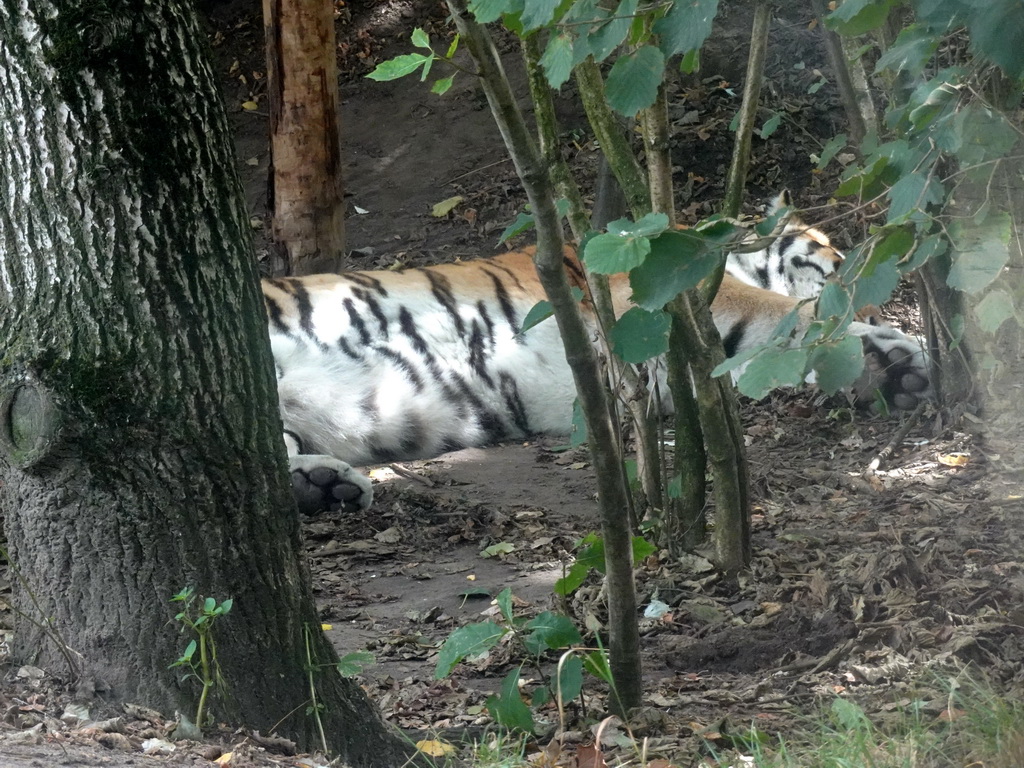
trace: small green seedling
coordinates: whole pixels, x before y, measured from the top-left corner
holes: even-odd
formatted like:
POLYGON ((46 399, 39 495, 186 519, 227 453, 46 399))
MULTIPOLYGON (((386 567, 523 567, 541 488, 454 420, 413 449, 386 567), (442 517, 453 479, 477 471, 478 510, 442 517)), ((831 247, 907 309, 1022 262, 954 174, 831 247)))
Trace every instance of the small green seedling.
POLYGON ((223 686, 212 630, 216 620, 230 612, 233 602, 230 598, 219 603, 213 598, 208 597, 204 599, 196 595, 192 587, 186 587, 170 599, 172 603, 182 603, 182 609, 174 618, 195 635, 179 658, 170 667, 184 667, 189 670, 183 679, 194 677, 200 681, 202 687, 194 723, 200 728, 203 726, 209 692, 216 685, 223 686), (198 660, 194 659, 197 649, 199 653, 198 660))

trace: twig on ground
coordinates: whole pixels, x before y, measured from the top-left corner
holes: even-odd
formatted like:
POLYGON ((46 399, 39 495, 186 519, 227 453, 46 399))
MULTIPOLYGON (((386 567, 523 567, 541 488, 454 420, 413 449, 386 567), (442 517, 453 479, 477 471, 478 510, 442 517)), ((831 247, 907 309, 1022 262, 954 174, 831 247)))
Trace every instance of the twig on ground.
POLYGON ((897 447, 906 437, 919 420, 925 408, 926 402, 922 400, 889 442, 875 457, 869 464, 867 469, 868 473, 872 473, 878 470, 882 462, 888 460, 892 455, 897 447))

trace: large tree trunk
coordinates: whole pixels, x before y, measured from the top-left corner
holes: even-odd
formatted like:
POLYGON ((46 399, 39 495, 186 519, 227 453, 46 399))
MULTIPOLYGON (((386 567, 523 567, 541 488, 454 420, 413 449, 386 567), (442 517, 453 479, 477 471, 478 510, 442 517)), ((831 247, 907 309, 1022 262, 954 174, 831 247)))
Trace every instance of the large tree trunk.
MULTIPOLYGON (((211 703, 216 721, 276 729, 311 746, 305 634, 310 636, 314 663, 328 665, 337 658, 320 631, 300 547, 300 536, 286 469, 265 320, 226 123, 191 7, 181 0, 140 1, 115 18, 86 3, 0 0, 0 277, 0 505, 15 566, 25 581, 15 587, 16 608, 35 620, 17 619, 14 656, 81 679, 109 701, 135 701, 169 711, 194 712, 199 688, 168 667, 189 643, 174 623, 170 595, 189 585, 202 595, 234 599, 234 609, 214 629, 226 690, 211 703), (65 655, 42 631, 48 623, 71 650, 65 655)), ((399 750, 357 685, 322 666, 314 678, 330 745, 353 765, 394 765, 399 750)))
POLYGON ((295 275, 340 271, 344 265, 344 206, 340 145, 336 51, 333 4, 327 0, 264 0, 272 163, 270 177, 269 205, 273 237, 286 272, 295 275))

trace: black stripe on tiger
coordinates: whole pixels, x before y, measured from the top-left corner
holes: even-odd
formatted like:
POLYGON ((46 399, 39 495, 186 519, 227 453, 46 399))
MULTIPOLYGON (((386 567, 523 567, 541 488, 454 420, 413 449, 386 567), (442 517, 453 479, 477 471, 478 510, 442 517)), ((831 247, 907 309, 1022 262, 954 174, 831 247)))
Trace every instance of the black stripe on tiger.
POLYGON ((478 300, 476 306, 477 311, 486 329, 489 347, 493 350, 495 346, 494 324, 489 312, 483 300, 478 300))
POLYGON ((265 304, 269 319, 276 329, 286 336, 290 335, 290 329, 283 319, 283 311, 281 305, 277 302, 265 296, 265 304))
POLYGON ((311 339, 323 350, 327 350, 327 345, 320 340, 313 326, 312 316, 313 310, 309 292, 303 284, 297 280, 289 280, 299 317, 299 326, 306 334, 311 339))
POLYGON ((493 388, 493 382, 486 368, 486 356, 484 336, 479 321, 473 320, 468 344, 469 350, 469 363, 471 368, 481 380, 483 380, 488 386, 493 388))
POLYGON ((375 345, 373 348, 376 353, 392 362, 396 367, 402 371, 412 384, 417 393, 424 392, 424 385, 422 377, 413 364, 403 355, 388 347, 381 345, 375 345))
POLYGON ((484 269, 485 273, 490 277, 494 286, 495 296, 502 310, 502 312, 516 339, 519 344, 525 343, 521 333, 521 328, 513 305, 506 289, 499 276, 488 269, 484 269))
POLYGON ((499 377, 500 383, 500 390, 510 413, 517 428, 525 435, 531 434, 524 404, 518 391, 518 386, 514 377, 506 372, 502 372, 499 377))
POLYGON ((734 324, 723 338, 722 342, 726 358, 729 358, 734 356, 742 343, 747 325, 747 319, 745 318, 734 324))
POLYGON ((341 276, 350 282, 371 290, 383 298, 388 297, 388 293, 381 281, 363 272, 347 272, 341 276))
POLYGON ((369 346, 371 343, 371 337, 362 318, 356 308, 352 298, 347 297, 341 302, 348 315, 351 326, 358 333, 362 346, 369 346))
POLYGON ((353 297, 362 302, 367 306, 370 312, 377 321, 380 335, 384 341, 389 339, 389 323, 381 308, 379 301, 367 291, 361 288, 353 288, 352 293, 353 297))
POLYGON ((450 282, 446 277, 428 269, 420 270, 430 283, 432 295, 445 309, 453 320, 457 334, 461 336, 465 336, 465 326, 452 292, 450 282))

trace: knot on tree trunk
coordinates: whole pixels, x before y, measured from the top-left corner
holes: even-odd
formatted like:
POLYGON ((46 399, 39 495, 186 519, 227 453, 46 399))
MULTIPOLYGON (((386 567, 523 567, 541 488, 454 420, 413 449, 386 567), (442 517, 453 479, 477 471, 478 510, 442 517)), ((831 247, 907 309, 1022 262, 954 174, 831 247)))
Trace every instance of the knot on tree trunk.
POLYGON ((50 391, 34 379, 26 378, 15 381, 0 382, 0 449, 12 465, 22 470, 30 469, 50 455, 58 440, 60 429, 60 415, 50 391))

